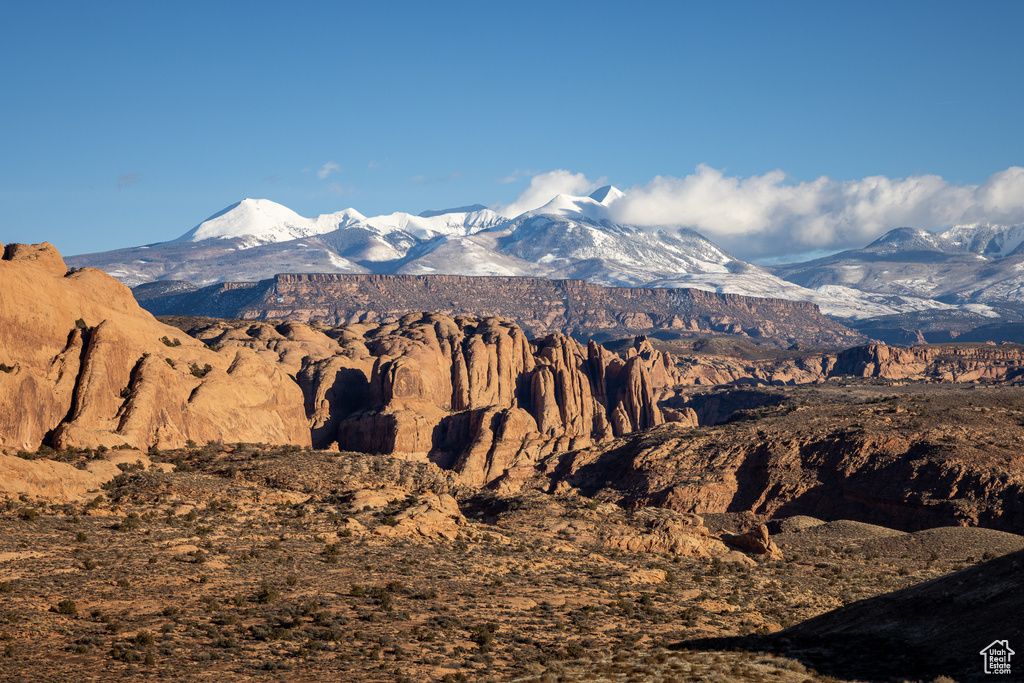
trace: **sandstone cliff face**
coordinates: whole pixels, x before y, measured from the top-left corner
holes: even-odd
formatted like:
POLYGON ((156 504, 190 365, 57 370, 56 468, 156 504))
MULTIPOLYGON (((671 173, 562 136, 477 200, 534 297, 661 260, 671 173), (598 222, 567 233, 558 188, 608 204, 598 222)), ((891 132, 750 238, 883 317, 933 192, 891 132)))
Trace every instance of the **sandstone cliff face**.
POLYGON ((839 353, 831 374, 896 379, 926 379, 934 381, 965 382, 978 380, 1002 382, 1024 377, 1024 347, 1018 345, 951 344, 903 348, 874 345, 857 347, 839 353))
POLYGON ((687 333, 720 333, 740 335, 783 346, 796 342, 820 347, 840 348, 868 341, 863 335, 824 317, 814 304, 685 289, 615 288, 590 284, 579 280, 553 280, 525 277, 499 277, 315 274, 284 274, 256 283, 225 283, 186 293, 146 299, 142 304, 157 315, 196 315, 250 319, 284 319, 337 324, 390 321, 421 311, 433 311, 449 315, 499 316, 511 319, 532 338, 557 333, 576 338, 619 338, 665 330, 687 333))
MULTIPOLYGON (((419 314, 380 327, 366 334, 365 346, 376 359, 365 386, 373 408, 355 412, 338 423, 337 442, 342 449, 395 453, 411 459, 428 459, 459 472, 465 484, 484 485, 551 452, 577 448, 664 422, 655 391, 673 383, 672 362, 648 346, 625 361, 594 344, 584 347, 573 339, 554 334, 531 344, 519 327, 504 319, 450 318, 435 314, 419 314)), ((362 381, 356 378, 358 392, 362 381)))
POLYGON ((811 353, 788 359, 746 360, 725 356, 707 355, 683 356, 676 358, 675 380, 678 385, 709 386, 743 383, 774 385, 798 385, 851 376, 896 380, 921 380, 935 382, 1012 382, 1024 379, 1024 346, 1012 344, 997 345, 979 344, 945 344, 904 348, 873 344, 854 347, 837 353, 811 353))
POLYGON ((0 263, 0 373, 0 450, 35 450, 48 437, 56 448, 130 445, 137 448, 183 446, 190 439, 200 443, 219 439, 298 444, 310 444, 299 388, 282 372, 248 351, 220 355, 176 329, 160 323, 136 304, 129 289, 95 268, 69 272, 56 249, 45 243, 38 245, 7 245, 0 263))

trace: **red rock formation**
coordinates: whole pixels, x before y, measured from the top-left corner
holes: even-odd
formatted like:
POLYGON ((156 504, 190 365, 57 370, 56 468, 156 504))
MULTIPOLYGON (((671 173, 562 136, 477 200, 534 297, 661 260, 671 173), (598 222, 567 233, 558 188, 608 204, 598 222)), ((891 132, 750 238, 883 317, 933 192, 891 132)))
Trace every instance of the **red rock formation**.
POLYGON ((988 381, 1004 381, 1024 376, 1024 349, 1018 345, 997 346, 984 344, 942 344, 907 348, 872 345, 856 347, 839 353, 831 374, 896 379, 926 379, 936 381, 964 382, 977 380, 988 381))
POLYGON ((783 559, 783 554, 770 536, 766 525, 760 524, 744 533, 735 535, 731 534, 722 534, 722 540, 728 545, 760 555, 766 555, 775 559, 783 559))
MULTIPOLYGON (((799 409, 773 425, 755 422, 696 432, 671 424, 565 454, 548 457, 538 464, 536 485, 551 489, 570 487, 587 496, 611 499, 632 507, 661 506, 688 513, 752 512, 765 517, 808 515, 824 519, 852 519, 910 531, 946 525, 980 526, 1015 531, 1024 523, 1024 462, 1010 445, 1005 452, 987 443, 999 439, 1013 445, 1024 432, 1016 418, 1008 413, 997 423, 987 417, 970 424, 967 419, 917 434, 910 427, 917 415, 894 421, 903 414, 885 412, 888 408, 847 414, 840 408, 799 409)), ((968 405, 959 414, 965 417, 973 411, 968 405)))
MULTIPOLYGON (((357 361, 315 360, 300 373, 320 425, 338 425, 334 438, 340 448, 368 452, 391 453, 456 469, 467 484, 482 485, 497 480, 508 470, 532 464, 544 454, 588 445, 665 421, 656 403, 656 392, 674 381, 672 362, 641 339, 626 362, 593 343, 587 348, 570 338, 554 334, 531 344, 519 327, 504 319, 449 318, 438 314, 418 314, 365 330, 359 345, 374 359, 369 373, 357 372, 357 361), (335 401, 335 414, 320 412, 329 396, 366 395, 369 404, 349 403, 349 415, 339 415, 341 402, 335 401), (341 364, 348 372, 344 377, 328 369, 341 364)), ((673 416, 690 421, 692 415, 678 412, 673 416)), ((320 438, 328 438, 329 431, 321 431, 320 438)))
POLYGON ((0 363, 7 370, 0 372, 0 450, 36 450, 46 437, 58 448, 130 445, 139 448, 184 446, 189 439, 201 443, 216 439, 308 445, 310 441, 299 390, 283 371, 259 359, 253 351, 241 349, 225 355, 213 352, 200 342, 158 321, 137 305, 129 289, 95 268, 69 272, 56 249, 47 243, 36 245, 7 244, 0 268, 0 363))

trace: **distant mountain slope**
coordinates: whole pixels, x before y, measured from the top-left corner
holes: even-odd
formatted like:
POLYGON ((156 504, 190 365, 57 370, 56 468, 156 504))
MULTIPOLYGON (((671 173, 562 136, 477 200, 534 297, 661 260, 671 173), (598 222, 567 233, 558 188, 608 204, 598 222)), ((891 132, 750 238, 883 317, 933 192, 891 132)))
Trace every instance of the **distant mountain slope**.
POLYGON ((837 285, 874 293, 935 299, 949 303, 993 303, 1024 300, 1024 226, 1003 227, 979 224, 971 226, 957 226, 939 233, 910 228, 896 228, 862 249, 847 251, 807 262, 783 265, 770 269, 777 275, 793 283, 810 288, 837 285))
MULTIPOLYGON (((856 273, 845 267, 804 273, 785 266, 774 272, 737 259, 694 230, 674 228, 639 228, 614 222, 613 207, 625 194, 609 185, 585 197, 558 195, 539 208, 509 219, 479 204, 444 210, 367 217, 352 208, 308 219, 270 200, 246 199, 210 217, 174 241, 68 258, 70 266, 96 266, 132 286, 158 280, 182 280, 200 287, 220 282, 265 280, 279 273, 375 273, 545 277, 559 279, 579 279, 610 286, 692 287, 715 292, 779 298, 816 303, 827 314, 847 319, 861 319, 926 310, 955 311, 961 304, 939 302, 923 287, 897 284, 870 289, 861 282, 911 247, 929 254, 928 263, 905 278, 917 282, 945 275, 933 273, 935 259, 973 264, 986 257, 961 252, 967 248, 1004 252, 1016 245, 1021 235, 994 231, 972 238, 963 230, 951 234, 943 247, 931 233, 902 228, 865 249, 856 273), (951 256, 941 249, 961 249, 951 256)), ((983 306, 971 312, 990 317, 996 314, 983 306)))
POLYGON ((674 274, 766 273, 730 255, 694 231, 673 229, 646 230, 614 223, 608 209, 624 193, 608 185, 585 197, 558 195, 544 206, 511 219, 478 205, 443 211, 427 211, 417 216, 403 212, 369 218, 352 209, 307 219, 270 200, 246 199, 212 216, 173 241, 128 249, 69 257, 71 265, 99 267, 132 286, 155 280, 187 280, 200 286, 223 281, 263 279, 277 273, 302 272, 517 275, 563 278, 578 277, 602 284, 633 286, 674 274))
POLYGON ((172 242, 200 242, 210 239, 234 239, 239 248, 249 248, 262 244, 285 242, 321 234, 335 230, 340 226, 356 222, 365 217, 351 209, 310 219, 303 217, 286 207, 266 199, 252 199, 246 198, 207 219, 172 242))

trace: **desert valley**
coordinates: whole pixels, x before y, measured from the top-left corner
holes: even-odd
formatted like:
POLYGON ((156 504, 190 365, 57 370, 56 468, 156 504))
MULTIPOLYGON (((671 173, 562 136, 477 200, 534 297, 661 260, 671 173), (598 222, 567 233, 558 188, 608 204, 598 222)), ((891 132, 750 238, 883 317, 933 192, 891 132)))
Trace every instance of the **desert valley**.
POLYGON ((0 267, 0 666, 4 680, 223 679, 417 681, 982 680, 979 650, 997 639, 1023 643, 1024 405, 1024 347, 1008 342, 888 346, 821 314, 814 304, 684 289, 632 289, 532 278, 387 275, 282 275, 235 304, 229 317, 209 317, 213 303, 230 301, 231 288, 158 319, 141 307, 127 286, 94 268, 69 268, 53 246, 7 244, 0 267))

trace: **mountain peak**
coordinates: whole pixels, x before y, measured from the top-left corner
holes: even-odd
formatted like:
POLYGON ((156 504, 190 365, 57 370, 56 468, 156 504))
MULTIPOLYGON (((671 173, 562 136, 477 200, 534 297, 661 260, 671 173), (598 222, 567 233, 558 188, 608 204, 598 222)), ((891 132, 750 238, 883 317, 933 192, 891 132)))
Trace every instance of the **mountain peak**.
POLYGON ((936 242, 935 235, 929 231, 917 228, 901 227, 891 230, 864 248, 864 252, 887 253, 918 251, 942 251, 936 242))
POLYGON ((241 239, 240 249, 264 244, 278 242, 324 233, 335 228, 338 221, 311 219, 302 216, 287 207, 267 199, 244 198, 209 217, 174 242, 196 242, 208 239, 241 239))
POLYGON ((588 196, 603 205, 607 205, 616 200, 624 196, 624 193, 612 185, 606 185, 596 190, 588 196))

